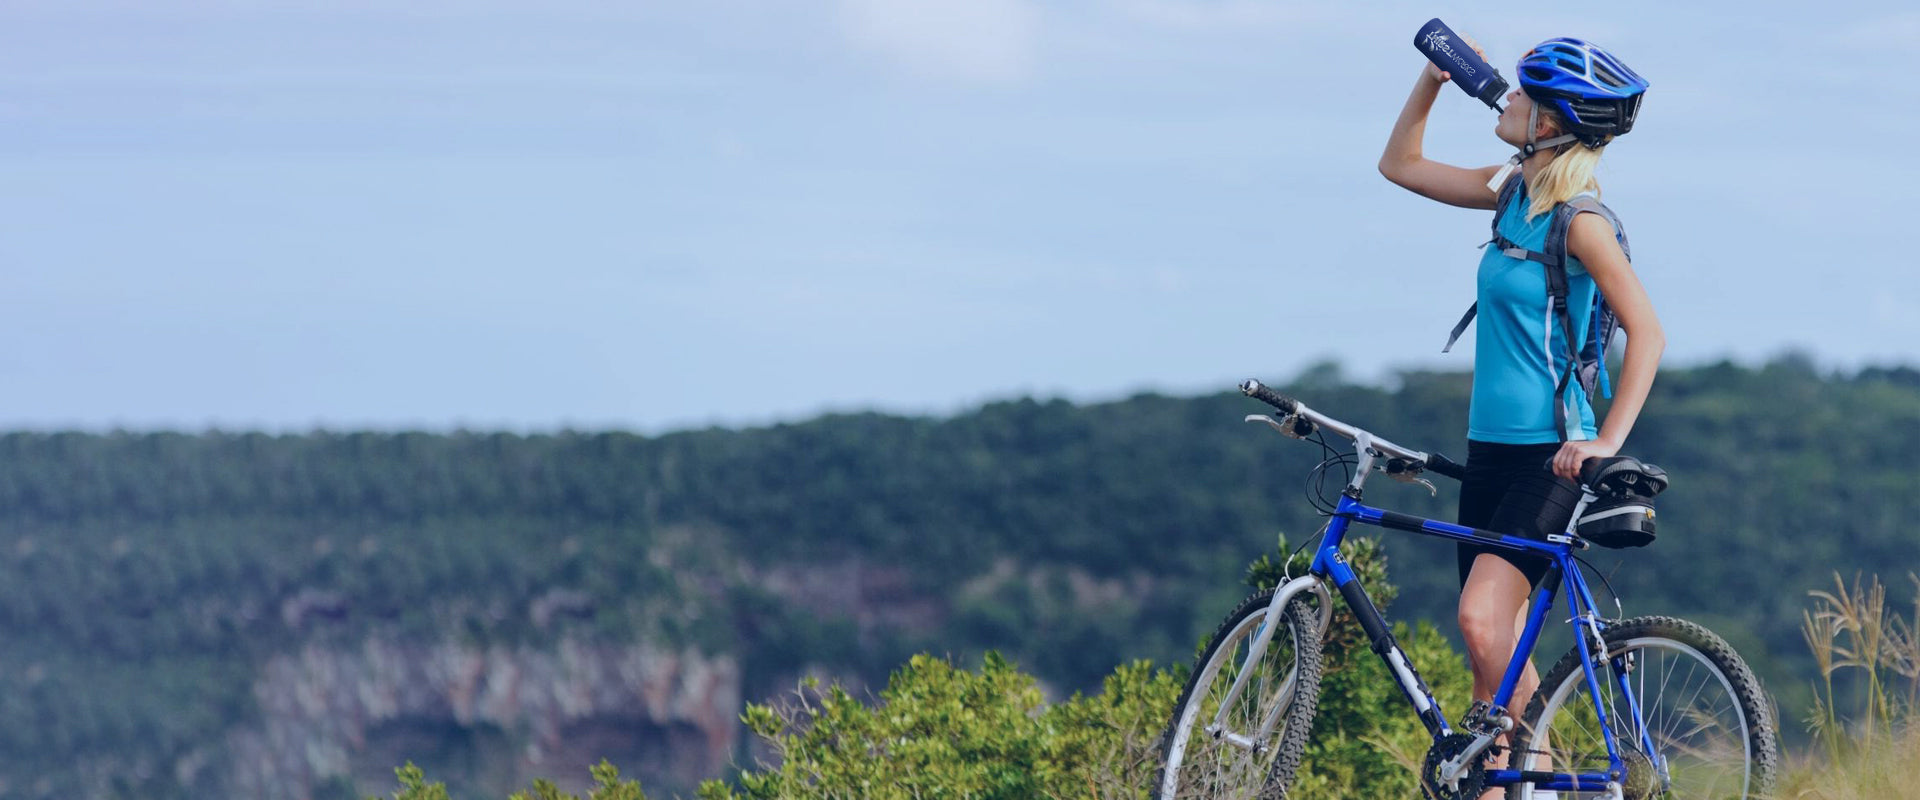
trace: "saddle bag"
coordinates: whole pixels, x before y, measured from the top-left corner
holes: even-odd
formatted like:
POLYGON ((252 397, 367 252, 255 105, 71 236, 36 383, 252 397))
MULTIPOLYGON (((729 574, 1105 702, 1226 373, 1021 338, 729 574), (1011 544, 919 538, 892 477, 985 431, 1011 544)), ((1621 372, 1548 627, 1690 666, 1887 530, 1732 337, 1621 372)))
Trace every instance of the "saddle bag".
POLYGON ((1589 467, 1592 477, 1585 482, 1597 494, 1597 499, 1588 505, 1575 524, 1575 534, 1600 547, 1615 548, 1645 547, 1656 538, 1654 497, 1666 488, 1668 481, 1665 470, 1624 456, 1600 460, 1589 467))
POLYGON ((1590 504, 1576 524, 1576 532, 1580 537, 1601 547, 1614 548, 1644 547, 1655 540, 1655 509, 1651 499, 1631 492, 1622 496, 1601 498, 1590 504))

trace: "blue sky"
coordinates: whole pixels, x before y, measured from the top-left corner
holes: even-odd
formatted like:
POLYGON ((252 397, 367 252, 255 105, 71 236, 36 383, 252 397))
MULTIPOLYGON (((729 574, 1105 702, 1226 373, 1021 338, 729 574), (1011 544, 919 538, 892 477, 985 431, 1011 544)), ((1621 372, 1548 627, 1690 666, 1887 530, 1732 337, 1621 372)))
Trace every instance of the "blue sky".
MULTIPOLYGON (((73 0, 5 5, 0 28, 0 426, 46 428, 673 428, 801 418, 825 410, 954 411, 983 400, 1030 393, 1094 400, 1146 389, 1211 392, 1249 375, 1275 380, 1326 357, 1367 378, 1410 367, 1468 368, 1472 351, 1437 354, 1448 328, 1468 302, 1486 215, 1434 205, 1387 184, 1373 166, 1421 60, 1410 37, 1432 15, 1480 38, 1504 73, 1527 46, 1551 35, 1581 35, 1606 45, 1654 83, 1637 130, 1610 148, 1601 176, 1669 333, 1668 363, 1761 359, 1795 347, 1834 367, 1920 362, 1920 275, 1906 231, 1919 170, 1908 152, 1920 134, 1920 10, 1892 2, 1801 4, 1619 2, 1602 15, 1590 4, 1291 3, 1244 0, 872 0, 649 2, 73 0)), ((1476 166, 1504 159, 1489 110, 1448 89, 1429 124, 1430 156, 1476 166)))

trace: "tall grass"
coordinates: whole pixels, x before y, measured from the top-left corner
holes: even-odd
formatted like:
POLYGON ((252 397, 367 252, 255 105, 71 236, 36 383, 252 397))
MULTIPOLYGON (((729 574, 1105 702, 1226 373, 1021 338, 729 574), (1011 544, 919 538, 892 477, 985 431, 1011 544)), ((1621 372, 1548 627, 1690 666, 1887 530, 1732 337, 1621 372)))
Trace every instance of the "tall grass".
POLYGON ((1851 585, 1836 573, 1834 591, 1811 591, 1812 608, 1803 613, 1802 632, 1819 668, 1822 683, 1815 687, 1815 701, 1805 720, 1815 737, 1814 750, 1800 756, 1779 790, 1782 800, 1843 800, 1920 796, 1920 726, 1915 725, 1920 693, 1920 576, 1908 575, 1916 590, 1912 616, 1903 617, 1888 607, 1886 588, 1876 576, 1856 577, 1851 585))

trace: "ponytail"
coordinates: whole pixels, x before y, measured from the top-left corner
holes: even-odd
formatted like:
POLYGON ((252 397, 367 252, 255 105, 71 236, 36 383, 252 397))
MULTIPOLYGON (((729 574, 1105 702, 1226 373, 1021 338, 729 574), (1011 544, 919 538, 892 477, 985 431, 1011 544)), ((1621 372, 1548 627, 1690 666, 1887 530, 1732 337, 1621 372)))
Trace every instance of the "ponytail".
MULTIPOLYGON (((1528 218, 1535 217, 1583 192, 1599 193, 1600 187, 1594 175, 1605 145, 1595 148, 1580 142, 1571 142, 1563 146, 1548 165, 1533 176, 1528 183, 1529 206, 1528 218)), ((1557 114, 1546 108, 1541 108, 1540 112, 1552 119, 1557 129, 1564 130, 1566 126, 1557 114)))

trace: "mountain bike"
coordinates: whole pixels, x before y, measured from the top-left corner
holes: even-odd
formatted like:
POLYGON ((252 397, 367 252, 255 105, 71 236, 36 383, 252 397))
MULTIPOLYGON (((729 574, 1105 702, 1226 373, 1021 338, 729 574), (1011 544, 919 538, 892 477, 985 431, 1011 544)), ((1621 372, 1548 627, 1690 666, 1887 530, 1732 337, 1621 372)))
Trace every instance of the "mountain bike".
POLYGON ((1758 798, 1771 792, 1779 759, 1771 705, 1753 672, 1724 640, 1699 625, 1668 617, 1602 618, 1575 553, 1595 544, 1583 535, 1582 513, 1606 498, 1655 495, 1666 486, 1665 472, 1626 456, 1590 460, 1581 471, 1582 495, 1566 531, 1537 540, 1365 506, 1363 487, 1373 472, 1434 489, 1422 476, 1429 472, 1461 480, 1465 469, 1445 456, 1402 447, 1249 380, 1240 389, 1282 414, 1246 416, 1291 437, 1316 441, 1332 456, 1314 470, 1317 477, 1335 463, 1351 467, 1351 478, 1327 512, 1329 519, 1307 573, 1249 598, 1229 614, 1198 658, 1162 741, 1163 766, 1154 796, 1159 799, 1284 798, 1304 753, 1318 698, 1323 643, 1331 613, 1330 581, 1432 739, 1418 779, 1425 796, 1439 800, 1475 800, 1488 789, 1505 787, 1508 800, 1549 796, 1616 800, 1758 798), (1455 729, 1341 553, 1342 542, 1355 522, 1549 557, 1551 566, 1534 594, 1515 653, 1491 702, 1476 701, 1455 729), (1508 708, 1558 592, 1566 589, 1575 644, 1547 673, 1518 720, 1508 708), (1353 442, 1351 457, 1326 443, 1327 431, 1353 442), (1507 766, 1491 764, 1502 753, 1507 766))

